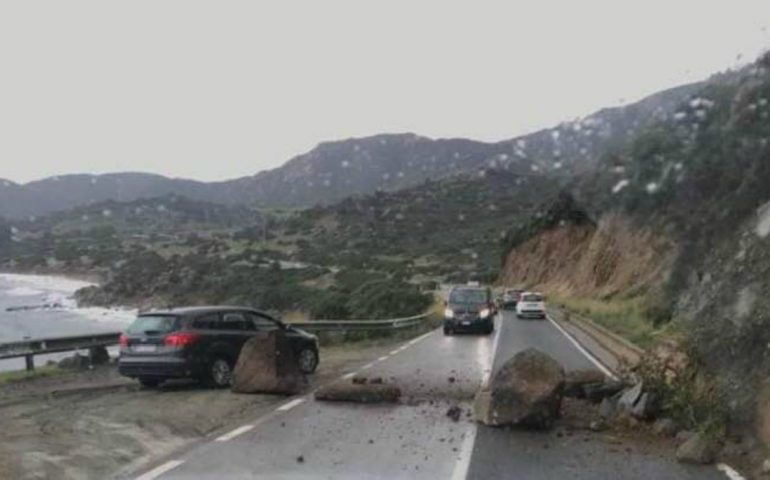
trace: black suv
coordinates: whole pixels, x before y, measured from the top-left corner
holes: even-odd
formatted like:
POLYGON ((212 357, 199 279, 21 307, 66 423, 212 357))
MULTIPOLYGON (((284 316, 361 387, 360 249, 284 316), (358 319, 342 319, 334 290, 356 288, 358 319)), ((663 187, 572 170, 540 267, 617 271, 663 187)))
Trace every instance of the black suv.
POLYGON ((153 387, 170 378, 197 378, 217 387, 229 386, 232 371, 244 343, 257 332, 279 329, 285 333, 292 345, 301 370, 308 374, 316 370, 319 359, 317 336, 286 325, 264 312, 247 308, 218 306, 179 308, 140 314, 120 338, 120 354, 118 365, 120 374, 139 380, 143 386, 153 387))
POLYGON ((496 312, 491 290, 485 287, 478 287, 463 286, 452 288, 445 308, 443 329, 446 336, 462 330, 469 331, 479 331, 486 334, 491 334, 494 330, 494 316, 496 312))

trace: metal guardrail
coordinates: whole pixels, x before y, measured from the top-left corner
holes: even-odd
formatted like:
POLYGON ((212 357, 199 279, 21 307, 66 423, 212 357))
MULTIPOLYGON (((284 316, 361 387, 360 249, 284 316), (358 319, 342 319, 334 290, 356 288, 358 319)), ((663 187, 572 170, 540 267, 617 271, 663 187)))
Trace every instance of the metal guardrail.
MULTIPOLYGON (((93 348, 118 345, 121 332, 103 333, 61 337, 33 339, 4 343, 0 343, 0 360, 24 357, 26 361, 26 370, 34 370, 34 356, 36 355, 88 349, 90 353, 93 348)), ((352 331, 371 331, 398 330, 416 326, 430 315, 426 313, 410 317, 382 320, 324 320, 287 323, 287 325, 312 332, 320 332, 337 331, 341 332, 352 331)))
POLYGON ((313 332, 328 331, 362 331, 395 330, 402 329, 416 326, 431 314, 425 313, 416 316, 393 319, 381 320, 321 320, 302 322, 298 322, 286 323, 290 326, 313 332))
POLYGON ((0 343, 0 360, 5 359, 24 357, 26 360, 26 370, 34 370, 34 355, 47 354, 86 349, 90 350, 97 347, 105 347, 118 344, 121 332, 109 332, 104 333, 25 340, 5 343, 0 343))

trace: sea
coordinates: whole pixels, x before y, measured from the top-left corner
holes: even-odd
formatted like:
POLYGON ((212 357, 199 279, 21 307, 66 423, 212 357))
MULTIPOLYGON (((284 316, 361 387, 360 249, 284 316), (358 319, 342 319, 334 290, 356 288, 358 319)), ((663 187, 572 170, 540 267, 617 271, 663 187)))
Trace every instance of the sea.
MULTIPOLYGON (((102 332, 123 331, 136 315, 136 310, 120 308, 79 308, 73 297, 75 290, 94 284, 88 282, 64 277, 35 275, 0 273, 0 343, 29 339, 46 338, 102 332)), ((24 358, 14 359, 0 360, 0 371, 7 371, 24 369, 24 358)), ((73 353, 65 353, 35 356, 35 365, 43 365, 49 361, 56 361, 73 353)))

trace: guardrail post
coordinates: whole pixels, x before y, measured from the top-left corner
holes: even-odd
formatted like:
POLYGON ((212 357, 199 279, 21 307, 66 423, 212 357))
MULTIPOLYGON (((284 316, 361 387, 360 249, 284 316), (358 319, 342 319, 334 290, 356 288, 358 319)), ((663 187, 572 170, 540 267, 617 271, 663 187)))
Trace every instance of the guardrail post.
POLYGON ((34 355, 30 354, 29 354, 25 356, 26 370, 27 371, 33 371, 34 369, 34 355))

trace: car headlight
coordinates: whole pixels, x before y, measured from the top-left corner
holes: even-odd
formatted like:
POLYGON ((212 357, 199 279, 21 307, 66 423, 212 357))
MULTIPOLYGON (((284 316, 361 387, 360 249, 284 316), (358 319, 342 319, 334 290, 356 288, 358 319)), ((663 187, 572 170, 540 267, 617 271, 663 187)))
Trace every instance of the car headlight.
POLYGON ((450 319, 454 317, 454 313, 452 309, 450 308, 446 308, 444 312, 444 314, 445 318, 450 319))
POLYGON ((490 314, 491 313, 489 308, 484 308, 486 309, 481 310, 479 314, 480 318, 484 319, 488 317, 490 314))

